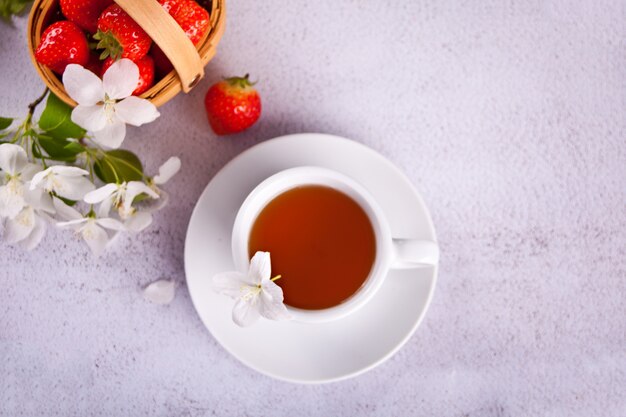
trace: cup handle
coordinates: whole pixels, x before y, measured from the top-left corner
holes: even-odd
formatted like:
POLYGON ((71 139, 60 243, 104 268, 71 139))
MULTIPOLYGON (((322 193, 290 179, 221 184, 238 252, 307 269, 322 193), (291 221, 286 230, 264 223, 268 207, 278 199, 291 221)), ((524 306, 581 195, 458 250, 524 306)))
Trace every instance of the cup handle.
POLYGON ((394 238, 392 241, 393 251, 393 260, 391 266, 394 269, 404 269, 428 266, 436 266, 439 260, 439 249, 437 243, 425 240, 405 239, 398 239, 394 238))

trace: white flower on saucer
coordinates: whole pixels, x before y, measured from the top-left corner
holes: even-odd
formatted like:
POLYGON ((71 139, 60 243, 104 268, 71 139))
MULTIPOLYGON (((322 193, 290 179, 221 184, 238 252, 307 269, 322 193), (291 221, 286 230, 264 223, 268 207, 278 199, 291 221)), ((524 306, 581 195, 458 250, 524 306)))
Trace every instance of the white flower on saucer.
POLYGON ((0 214, 0 218, 6 217, 13 218, 18 215, 27 204, 25 197, 25 183, 29 181, 42 167, 28 162, 28 157, 24 149, 18 145, 5 143, 0 145, 0 185, 0 214))
POLYGON ((270 252, 258 252, 252 257, 247 274, 234 271, 217 274, 212 281, 213 287, 216 292, 228 296, 237 300, 233 309, 232 318, 235 323, 242 327, 249 326, 258 320, 261 316, 271 320, 287 320, 292 318, 283 303, 283 291, 274 281, 281 276, 270 279, 271 269, 270 252))
POLYGON ((78 103, 71 116, 72 121, 92 133, 96 142, 108 148, 118 148, 123 141, 126 133, 126 124, 137 126, 154 121, 160 115, 155 106, 149 101, 132 95, 137 86, 139 79, 139 71, 137 65, 129 59, 121 59, 113 64, 105 73, 101 81, 97 75, 77 64, 68 65, 63 75, 63 83, 68 95, 78 103))
POLYGON ((40 187, 47 192, 55 192, 58 196, 72 200, 81 200, 85 194, 95 189, 93 183, 85 176, 90 174, 85 170, 77 167, 57 165, 50 167, 45 170, 34 175, 30 184, 30 190, 34 190, 36 187, 40 187))
POLYGON ((100 256, 105 249, 110 239, 109 235, 105 229, 116 231, 121 231, 125 230, 124 225, 118 220, 111 218, 98 218, 90 215, 83 217, 79 212, 59 201, 54 200, 58 215, 64 218, 68 219, 68 221, 56 223, 60 227, 71 227, 79 234, 80 234, 94 254, 96 256, 100 256))
POLYGON ((125 220, 135 212, 135 208, 131 206, 135 198, 139 195, 144 193, 153 198, 158 200, 159 196, 154 190, 144 183, 139 181, 132 181, 119 184, 110 183, 88 193, 84 197, 84 201, 90 204, 102 203, 98 211, 99 216, 107 217, 112 206, 116 208, 121 219, 125 220))

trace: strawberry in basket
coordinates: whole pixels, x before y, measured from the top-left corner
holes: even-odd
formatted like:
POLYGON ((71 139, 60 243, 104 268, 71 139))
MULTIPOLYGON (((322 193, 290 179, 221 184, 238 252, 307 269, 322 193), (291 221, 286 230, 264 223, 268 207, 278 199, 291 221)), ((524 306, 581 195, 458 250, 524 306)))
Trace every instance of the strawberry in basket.
POLYGON ((87 39, 85 35, 82 31, 75 23, 68 21, 59 21, 52 24, 43 32, 40 43, 35 53, 36 60, 46 65, 58 74, 62 74, 66 66, 73 63, 83 65, 88 63, 90 54, 87 39))
MULTIPOLYGON (((144 94, 157 80, 154 74, 165 76, 173 70, 172 64, 162 51, 156 44, 151 48, 153 41, 141 26, 113 0, 58 0, 59 7, 54 7, 56 15, 47 14, 47 23, 53 22, 44 31, 34 54, 36 60, 61 76, 70 62, 78 64, 101 76, 118 59, 127 58, 135 62, 139 68, 140 80, 133 94, 137 95, 144 94), (89 43, 92 39, 97 42, 89 43)), ((167 13, 171 15, 194 45, 198 44, 205 38, 211 27, 209 12, 194 0, 156 0, 167 13)), ((207 2, 211 8, 211 0, 201 0, 207 2)))
MULTIPOLYGON (((210 17, 208 11, 200 6, 195 0, 158 0, 162 6, 174 19, 184 31, 188 38, 196 45, 200 42, 210 27, 210 17)), ((159 75, 163 76, 172 71, 173 67, 170 61, 161 49, 156 44, 152 48, 151 53, 154 59, 156 68, 159 75)))
POLYGON ((63 14, 67 19, 73 22, 86 31, 93 34, 98 30, 98 19, 104 9, 113 4, 113 0, 60 0, 60 7, 63 14))
POLYGON ((146 56, 150 48, 152 41, 146 32, 118 5, 114 4, 106 8, 100 16, 97 25, 98 31, 93 38, 99 41, 97 48, 102 49, 101 60, 110 56, 115 60, 122 58, 126 58, 136 61, 146 56))

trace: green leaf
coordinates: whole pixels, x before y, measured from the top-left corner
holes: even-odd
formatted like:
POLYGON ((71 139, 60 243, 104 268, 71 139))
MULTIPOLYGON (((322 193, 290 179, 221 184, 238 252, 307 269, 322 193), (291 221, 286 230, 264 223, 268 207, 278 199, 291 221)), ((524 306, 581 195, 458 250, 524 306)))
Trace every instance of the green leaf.
POLYGON ((73 200, 72 200, 61 197, 55 193, 55 197, 59 199, 69 206, 73 206, 78 202, 73 200))
MULTIPOLYGON (((11 125, 14 119, 10 118, 8 118, 0 117, 0 130, 4 130, 5 129, 11 125)), ((3 0, 0 0, 1 1, 3 0)))
MULTIPOLYGON (((76 142, 71 142, 67 140, 59 140, 43 135, 38 135, 36 141, 46 153, 50 159, 67 162, 74 162, 78 154, 84 151, 84 147, 76 142)), ((39 152, 36 151, 36 148, 33 144, 33 152, 36 157, 40 158, 39 152)))
POLYGON ((39 120, 39 126, 46 134, 54 139, 61 140, 69 138, 74 138, 79 139, 85 136, 86 131, 71 121, 71 116, 72 108, 57 97, 54 94, 50 93, 47 100, 45 108, 39 120))
POLYGON ((117 149, 105 152, 103 156, 94 163, 94 171, 101 180, 106 183, 110 183, 134 181, 140 181, 143 177, 143 168, 140 160, 135 154, 129 151, 117 149))
POLYGON ((32 1, 28 0, 0 0, 0 18, 7 22, 10 22, 12 15, 17 15, 23 12, 28 4, 32 1))
POLYGON ((41 153, 34 142, 33 142, 31 146, 32 152, 34 157, 40 159, 44 156, 41 153))
POLYGON ((77 154, 81 153, 85 151, 85 147, 79 143, 73 141, 68 143, 68 144, 64 146, 64 150, 70 152, 77 154))

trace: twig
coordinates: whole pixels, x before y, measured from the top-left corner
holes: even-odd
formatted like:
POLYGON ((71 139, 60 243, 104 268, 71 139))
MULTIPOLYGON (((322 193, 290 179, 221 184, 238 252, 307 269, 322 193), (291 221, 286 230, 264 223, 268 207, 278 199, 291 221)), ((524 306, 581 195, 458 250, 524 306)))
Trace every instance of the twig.
POLYGON ((29 111, 29 116, 33 115, 36 108, 44 99, 49 92, 49 88, 47 86, 43 93, 40 97, 30 104, 28 105, 29 111))

